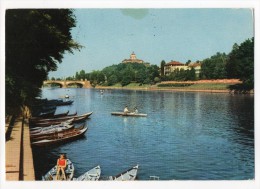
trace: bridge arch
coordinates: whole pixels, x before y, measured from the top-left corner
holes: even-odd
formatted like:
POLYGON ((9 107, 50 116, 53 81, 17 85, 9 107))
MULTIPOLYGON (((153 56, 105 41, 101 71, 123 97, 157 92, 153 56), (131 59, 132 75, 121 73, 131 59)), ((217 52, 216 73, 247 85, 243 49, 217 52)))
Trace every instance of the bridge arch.
POLYGON ((91 85, 89 81, 85 80, 80 80, 72 81, 66 80, 62 81, 52 80, 46 80, 48 81, 44 81, 43 84, 43 85, 47 84, 51 84, 53 83, 58 84, 62 87, 60 88, 66 88, 69 86, 67 85, 75 84, 73 83, 80 85, 81 85, 82 88, 91 88, 91 85))
POLYGON ((70 87, 71 85, 76 84, 78 87, 79 85, 81 89, 82 88, 84 87, 84 83, 80 82, 70 81, 68 82, 66 82, 66 87, 70 87))

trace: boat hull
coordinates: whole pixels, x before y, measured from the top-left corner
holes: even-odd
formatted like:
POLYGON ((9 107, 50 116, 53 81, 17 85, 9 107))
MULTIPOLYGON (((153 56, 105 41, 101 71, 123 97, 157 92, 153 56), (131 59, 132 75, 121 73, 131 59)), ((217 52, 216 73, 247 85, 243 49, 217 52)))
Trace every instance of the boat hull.
POLYGON ((146 114, 135 113, 131 113, 117 112, 112 112, 111 115, 120 116, 124 116, 139 117, 145 117, 148 115, 146 114))

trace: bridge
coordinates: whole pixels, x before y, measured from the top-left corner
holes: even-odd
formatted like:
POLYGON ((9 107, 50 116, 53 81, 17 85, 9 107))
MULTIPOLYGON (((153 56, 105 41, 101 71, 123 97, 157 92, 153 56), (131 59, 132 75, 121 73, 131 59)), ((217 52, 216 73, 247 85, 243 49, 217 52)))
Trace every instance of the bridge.
POLYGON ((92 87, 90 83, 90 81, 86 80, 77 80, 73 81, 67 80, 46 80, 48 81, 44 81, 43 84, 43 85, 52 84, 56 84, 60 85, 61 88, 67 88, 70 86, 68 85, 76 84, 81 86, 81 88, 90 88, 92 87))

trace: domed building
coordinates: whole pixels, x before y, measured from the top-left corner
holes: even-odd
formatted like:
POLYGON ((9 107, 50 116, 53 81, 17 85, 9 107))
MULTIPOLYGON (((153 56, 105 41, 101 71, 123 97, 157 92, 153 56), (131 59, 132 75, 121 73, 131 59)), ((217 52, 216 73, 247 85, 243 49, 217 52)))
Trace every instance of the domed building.
POLYGON ((145 63, 143 60, 139 59, 137 59, 135 53, 134 52, 130 55, 130 59, 125 59, 121 62, 124 63, 145 63))

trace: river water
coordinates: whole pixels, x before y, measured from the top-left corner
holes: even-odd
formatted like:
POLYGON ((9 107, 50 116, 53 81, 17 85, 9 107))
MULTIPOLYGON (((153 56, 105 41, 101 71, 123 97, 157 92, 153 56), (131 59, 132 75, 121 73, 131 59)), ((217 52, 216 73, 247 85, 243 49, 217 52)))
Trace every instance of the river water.
POLYGON ((91 117, 86 121, 88 130, 84 137, 75 141, 54 147, 33 148, 36 177, 39 181, 42 175, 55 165, 60 153, 66 153, 75 165, 75 178, 97 165, 101 165, 102 177, 115 175, 137 164, 139 165, 138 180, 149 180, 151 176, 157 176, 162 180, 237 180, 254 179, 254 95, 240 95, 188 92, 137 91, 131 90, 105 90, 103 95, 96 89, 53 89, 43 88, 42 98, 55 99, 68 94, 74 101, 73 105, 60 107, 55 112, 60 113, 68 110, 72 113, 76 111, 80 114, 93 111, 91 117), (132 110, 136 105, 140 113, 147 113, 148 117, 129 117, 111 116, 112 111, 123 111, 126 104, 132 110))

